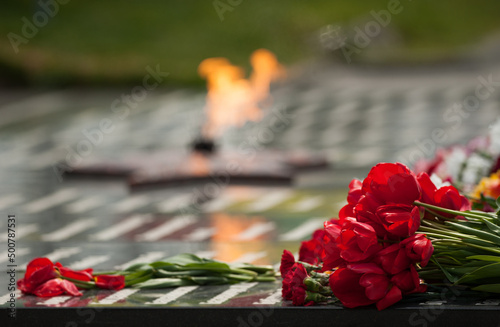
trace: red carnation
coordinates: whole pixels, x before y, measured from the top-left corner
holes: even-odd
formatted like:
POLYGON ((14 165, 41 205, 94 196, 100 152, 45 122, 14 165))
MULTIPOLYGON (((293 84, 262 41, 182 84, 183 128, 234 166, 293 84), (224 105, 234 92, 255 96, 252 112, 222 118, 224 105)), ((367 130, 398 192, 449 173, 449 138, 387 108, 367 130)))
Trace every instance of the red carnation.
POLYGON ((291 282, 292 288, 300 287, 305 288, 304 281, 305 278, 309 276, 306 269, 305 268, 302 264, 298 263, 296 265, 295 263, 295 268, 292 273, 292 278, 291 282))
POLYGON ((283 252, 281 259, 280 271, 282 278, 284 278, 290 270, 295 263, 295 259, 292 253, 289 251, 285 249, 283 252))
POLYGON ((298 287, 293 290, 292 299, 292 301, 293 305, 300 306, 304 305, 306 296, 306 291, 304 288, 298 287))
POLYGON ((291 270, 289 270, 287 274, 283 277, 282 286, 282 297, 287 300, 291 300, 293 292, 292 291, 292 281, 293 271, 291 270))

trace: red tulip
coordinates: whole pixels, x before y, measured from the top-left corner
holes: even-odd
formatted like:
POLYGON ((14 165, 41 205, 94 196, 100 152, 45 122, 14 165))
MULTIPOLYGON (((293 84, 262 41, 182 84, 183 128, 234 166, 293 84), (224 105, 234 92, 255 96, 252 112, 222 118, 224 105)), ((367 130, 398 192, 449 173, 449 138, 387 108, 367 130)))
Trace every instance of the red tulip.
POLYGON ((325 235, 325 231, 323 229, 319 229, 314 232, 311 240, 305 241, 302 242, 299 251, 299 261, 309 263, 314 265, 319 263, 323 255, 324 239, 325 235))
POLYGON ((363 263, 359 264, 350 264, 345 267, 337 269, 330 277, 330 285, 334 295, 341 301, 344 306, 351 308, 368 305, 376 303, 378 310, 386 308, 402 299, 402 294, 400 289, 392 284, 383 269, 373 263, 363 263))
POLYGON ((61 276, 77 280, 86 282, 88 281, 92 281, 93 279, 92 277, 93 269, 87 269, 79 271, 75 271, 69 268, 61 266, 57 268, 57 269, 61 275, 61 276))
MULTIPOLYGON (((451 186, 444 186, 438 189, 432 181, 427 173, 423 172, 418 175, 418 181, 421 186, 423 194, 422 197, 422 202, 453 210, 460 210, 458 211, 470 210, 471 206, 469 200, 465 196, 461 195, 455 187, 451 186)), ((442 215, 448 217, 452 217, 452 214, 443 213, 439 213, 442 215)))
POLYGON ((52 279, 57 276, 52 261, 47 258, 36 258, 27 265, 26 273, 24 277, 18 281, 18 288, 23 292, 29 294, 33 293, 36 288, 41 285, 47 281, 52 279))
POLYGON ((409 268, 412 262, 408 256, 405 248, 402 248, 398 242, 397 244, 393 244, 377 253, 375 257, 374 261, 382 267, 387 273, 392 274, 396 274, 404 270, 409 268))
POLYGON ((53 279, 49 280, 42 284, 37 287, 32 293, 37 296, 42 297, 51 297, 66 294, 73 296, 80 296, 82 295, 74 284, 69 281, 58 278, 53 279))
POLYGON ((364 194, 371 193, 374 195, 386 204, 405 204, 410 205, 416 200, 420 199, 421 193, 420 186, 414 173, 407 167, 400 163, 380 163, 373 167, 364 181, 362 186, 364 194))
POLYGON ((383 226, 390 237, 407 237, 414 234, 420 226, 420 212, 418 206, 399 204, 394 205, 385 205, 377 207, 376 215, 383 226))
POLYGON ((363 193, 362 192, 362 182, 356 179, 354 179, 350 182, 349 186, 349 190, 347 198, 348 203, 351 204, 356 204, 359 200, 363 193))
POLYGON ((377 236, 374 229, 370 225, 358 222, 347 222, 343 227, 337 240, 337 244, 340 250, 340 257, 348 262, 359 262, 368 259, 381 249, 381 247, 378 243, 377 236))
POLYGON ((420 284, 419 276, 413 264, 409 268, 395 275, 391 278, 391 282, 395 285, 402 291, 404 295, 414 293, 420 293, 425 292, 427 288, 426 285, 420 284))
POLYGON ((405 249, 407 255, 410 260, 414 263, 420 263, 421 267, 425 267, 429 261, 433 253, 434 249, 431 240, 427 239, 425 234, 414 234, 414 235, 404 240, 400 243, 405 249))

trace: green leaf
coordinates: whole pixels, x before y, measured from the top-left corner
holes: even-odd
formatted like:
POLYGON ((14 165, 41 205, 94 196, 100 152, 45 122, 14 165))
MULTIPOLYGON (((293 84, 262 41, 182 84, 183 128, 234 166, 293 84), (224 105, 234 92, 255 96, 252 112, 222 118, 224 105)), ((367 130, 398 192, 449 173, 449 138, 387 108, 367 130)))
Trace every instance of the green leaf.
POLYGON ((500 208, 500 196, 498 197, 497 197, 496 201, 495 201, 497 205, 498 208, 500 208))
POLYGON ((179 266, 178 265, 163 261, 156 261, 158 262, 154 262, 149 265, 155 269, 161 269, 169 271, 182 271, 183 269, 179 266))
POLYGON ((462 276, 471 273, 478 269, 477 267, 449 267, 445 268, 451 273, 455 274, 453 275, 462 276))
POLYGON ((236 263, 234 264, 230 264, 228 265, 233 269, 243 269, 253 271, 259 274, 263 274, 270 271, 274 271, 274 270, 273 266, 269 265, 254 265, 246 263, 236 263))
MULTIPOLYGON (((500 262, 500 256, 482 255, 474 255, 466 258, 466 259, 471 260, 492 261, 495 262, 500 262)), ((499 274, 500 276, 500 273, 499 274)))
POLYGON ((467 284, 479 280, 487 278, 498 278, 500 282, 500 262, 497 263, 489 264, 481 267, 461 277, 455 284, 467 284))
POLYGON ((471 289, 475 291, 479 291, 495 293, 500 293, 500 284, 484 284, 479 286, 478 286, 471 288, 471 289))
POLYGON ((202 263, 193 263, 187 264, 183 266, 183 269, 203 269, 215 271, 222 271, 220 272, 226 271, 231 269, 229 265, 225 263, 219 262, 206 262, 202 263))
POLYGON ((179 278, 183 276, 198 276, 214 274, 214 272, 207 270, 195 270, 175 271, 167 271, 162 269, 158 269, 155 273, 155 276, 160 277, 177 277, 179 278))
POLYGON ((157 289, 174 287, 194 285, 195 283, 192 281, 186 279, 176 278, 154 278, 156 279, 151 279, 147 281, 134 285, 134 288, 145 289, 157 289))
POLYGON ((440 263, 435 259, 434 254, 431 258, 431 261, 435 263, 441 270, 449 281, 449 282, 454 283, 458 280, 458 277, 454 276, 440 265, 440 263))
POLYGON ((256 278, 255 277, 246 275, 232 274, 223 274, 224 277, 235 280, 244 282, 245 281, 247 282, 252 281, 256 278))
POLYGON ((148 281, 153 277, 153 273, 151 272, 147 274, 145 274, 134 279, 125 280, 125 285, 126 287, 130 287, 130 286, 148 281))
POLYGON ((201 263, 209 261, 213 261, 208 259, 203 259, 193 254, 188 253, 184 253, 182 254, 176 255, 163 260, 164 261, 169 263, 178 265, 183 266, 188 264, 197 263, 201 263))
POLYGON ((480 238, 481 239, 490 241, 498 245, 500 245, 500 236, 490 233, 492 232, 487 232, 475 229, 464 225, 459 223, 446 221, 445 224, 449 225, 463 233, 466 233, 474 235, 480 238))
POLYGON ((494 223, 487 219, 482 219, 482 220, 491 231, 498 235, 500 235, 500 226, 494 223))
POLYGON ((492 242, 486 241, 480 239, 474 238, 463 238, 463 241, 467 243, 473 244, 481 246, 489 247, 493 246, 494 248, 494 244, 492 242))
POLYGON ((151 267, 146 263, 138 263, 133 265, 132 265, 126 268, 125 271, 132 271, 145 270, 151 267))
POLYGON ((220 276, 188 276, 181 279, 192 282, 199 285, 217 285, 226 284, 230 282, 226 277, 220 276))

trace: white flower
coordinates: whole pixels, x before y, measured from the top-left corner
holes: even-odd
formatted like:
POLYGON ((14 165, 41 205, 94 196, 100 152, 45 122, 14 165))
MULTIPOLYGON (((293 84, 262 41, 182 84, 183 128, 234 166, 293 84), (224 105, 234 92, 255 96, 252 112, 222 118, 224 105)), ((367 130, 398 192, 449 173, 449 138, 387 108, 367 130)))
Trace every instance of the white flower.
POLYGON ((496 156, 500 155, 500 118, 498 118, 496 122, 492 125, 490 126, 489 131, 489 135, 490 143, 489 150, 492 154, 496 156))
POLYGON ((437 174, 433 173, 434 174, 431 174, 430 178, 433 183, 436 187, 438 189, 445 186, 449 186, 452 185, 448 182, 443 182, 443 181, 437 174))
POLYGON ((446 155, 444 160, 447 168, 448 173, 452 181, 454 182, 458 181, 458 178, 462 169, 463 164, 467 158, 467 154, 464 148, 458 147, 454 147, 447 157, 446 155))
POLYGON ((482 177, 487 176, 492 166, 492 162, 491 161, 476 153, 473 153, 468 159, 462 176, 462 180, 465 185, 471 187, 478 183, 482 177))

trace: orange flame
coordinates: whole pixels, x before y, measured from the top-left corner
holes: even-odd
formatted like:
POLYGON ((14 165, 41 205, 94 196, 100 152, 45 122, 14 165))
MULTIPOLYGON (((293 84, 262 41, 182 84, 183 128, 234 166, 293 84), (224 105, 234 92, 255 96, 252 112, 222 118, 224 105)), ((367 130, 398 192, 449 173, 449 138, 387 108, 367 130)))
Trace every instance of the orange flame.
POLYGON ((208 90, 205 109, 208 118, 203 129, 203 136, 212 139, 222 133, 228 126, 242 126, 248 121, 259 121, 262 117, 262 112, 258 105, 269 98, 269 88, 272 81, 284 76, 284 69, 278 62, 275 56, 269 50, 259 49, 252 54, 251 61, 253 72, 249 80, 245 78, 243 69, 233 65, 225 58, 208 58, 201 62, 198 69, 200 76, 206 79, 208 90))

